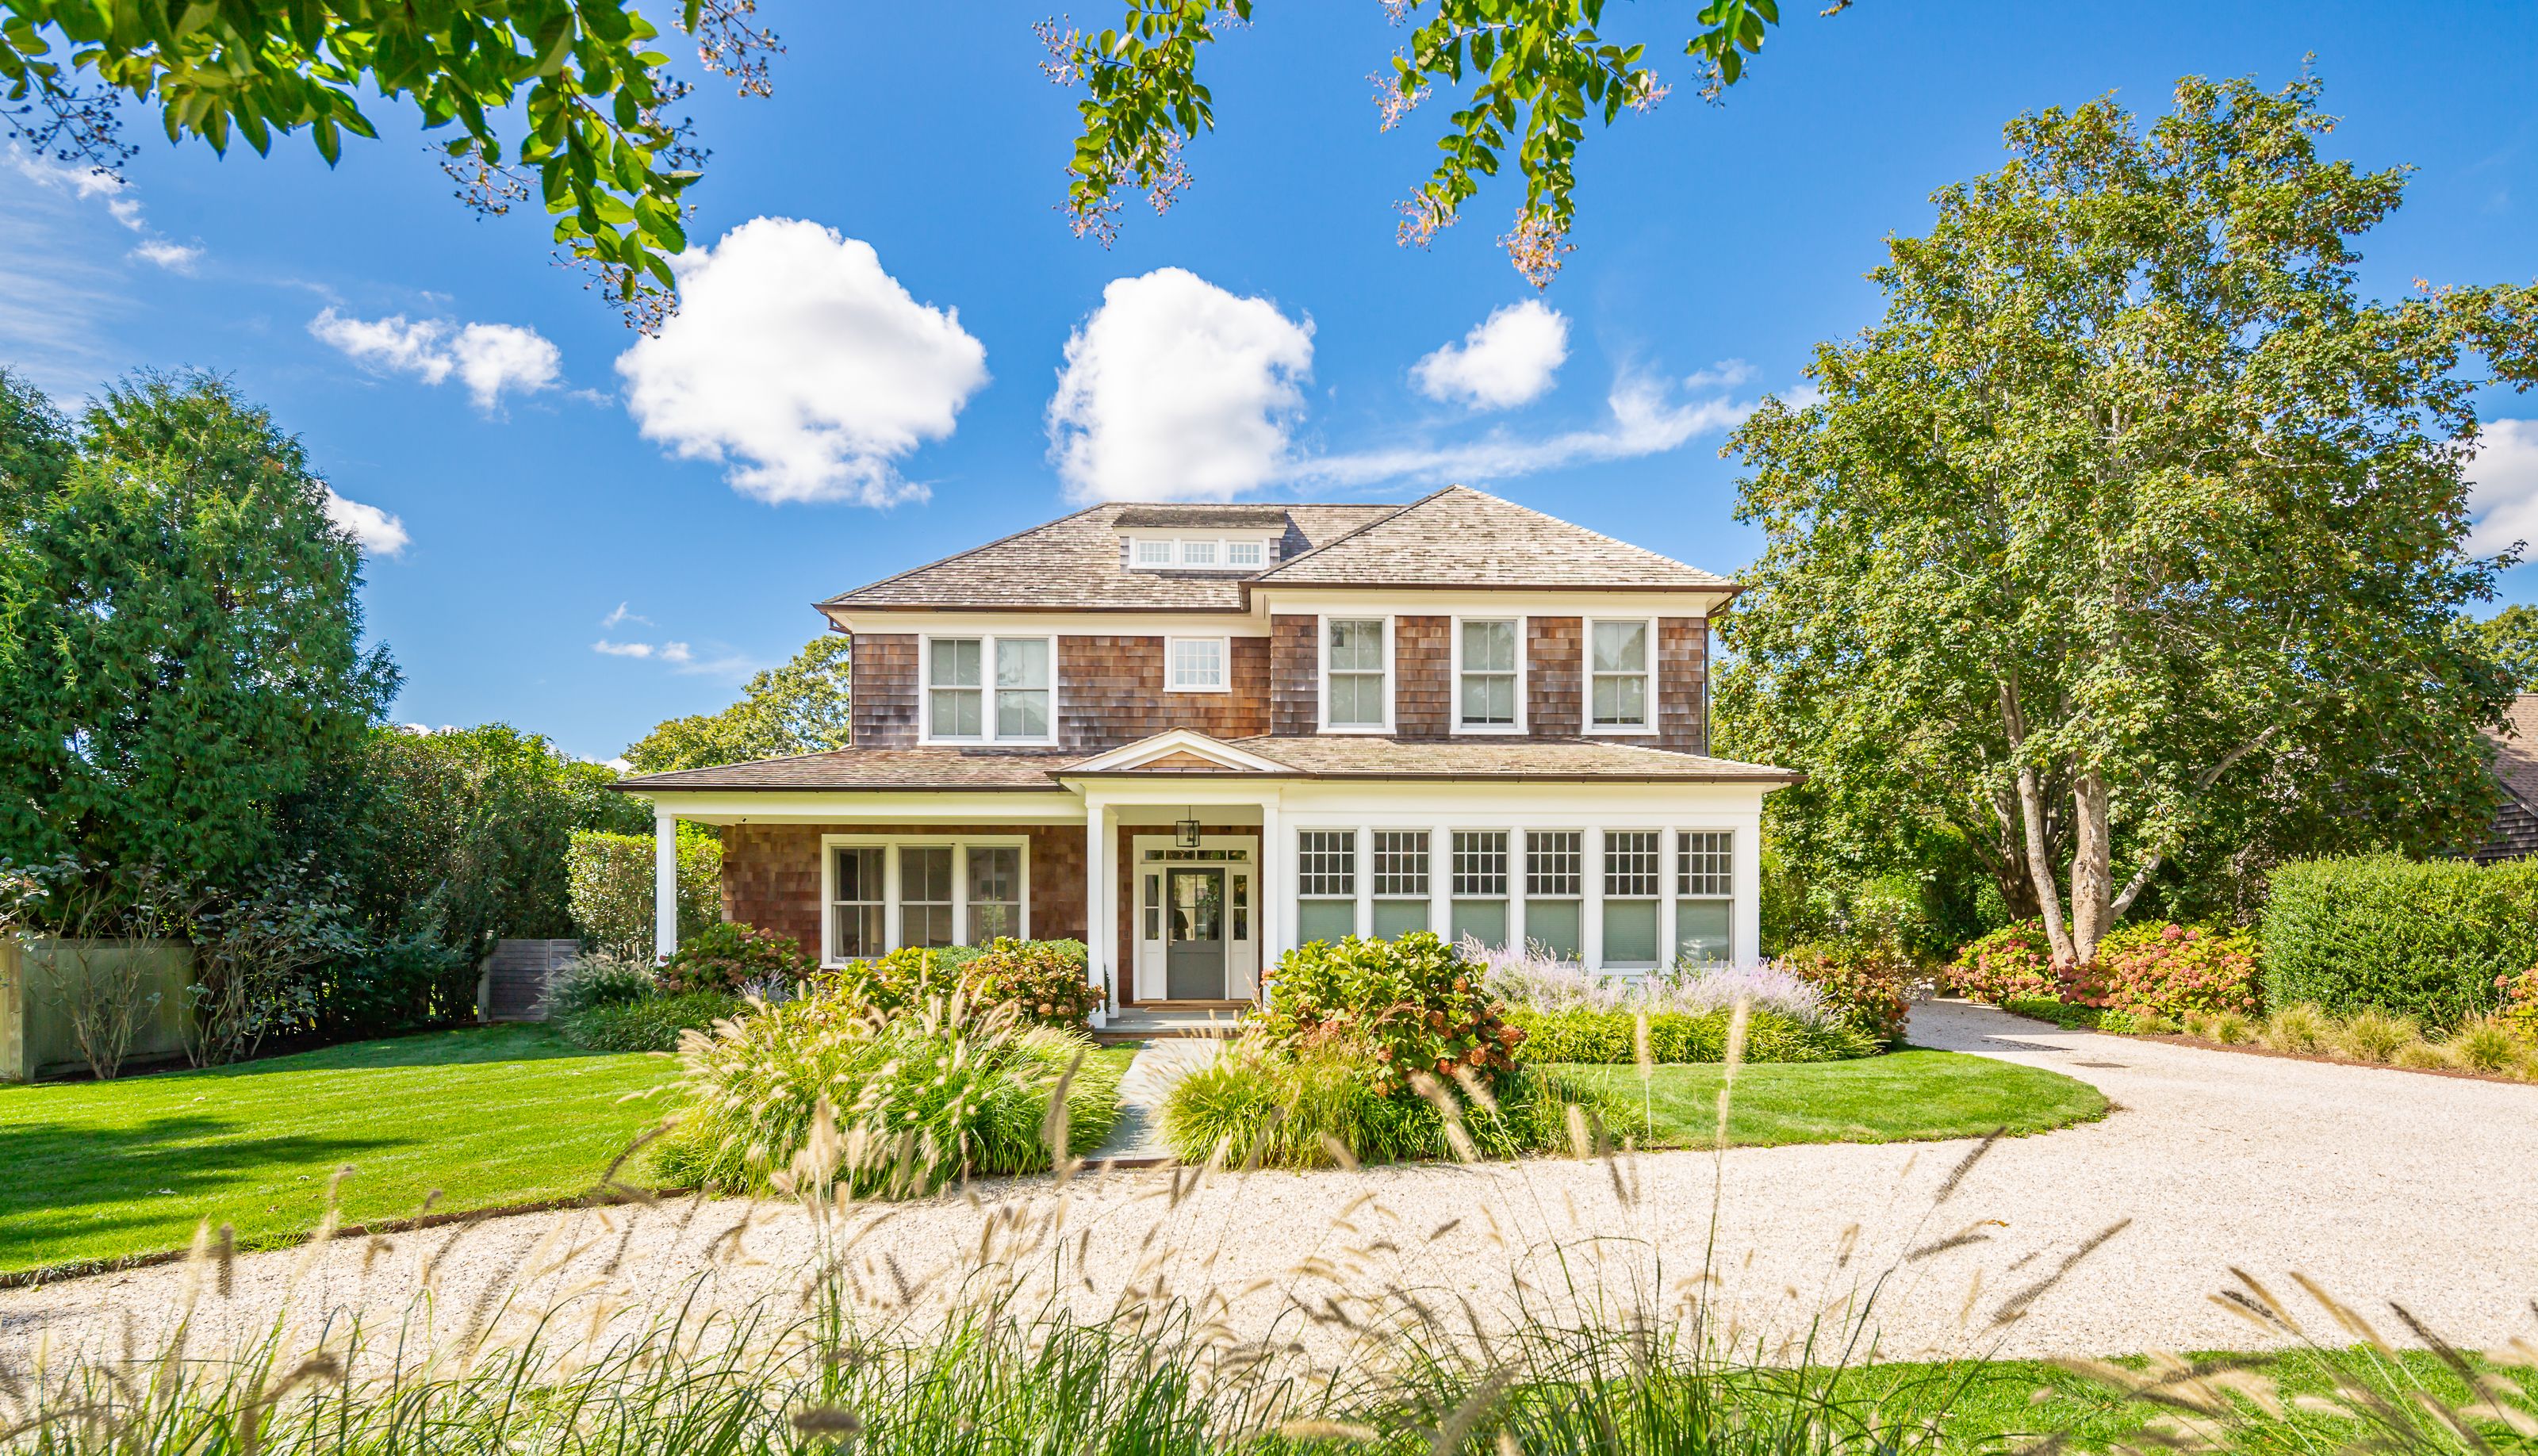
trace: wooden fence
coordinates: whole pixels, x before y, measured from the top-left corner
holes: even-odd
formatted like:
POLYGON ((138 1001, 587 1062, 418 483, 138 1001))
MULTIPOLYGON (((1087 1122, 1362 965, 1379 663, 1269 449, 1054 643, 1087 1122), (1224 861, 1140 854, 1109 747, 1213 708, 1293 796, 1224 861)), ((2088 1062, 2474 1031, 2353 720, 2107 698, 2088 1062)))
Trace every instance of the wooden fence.
POLYGON ((553 975, 579 956, 579 942, 572 940, 506 939, 498 941, 494 952, 481 963, 478 995, 479 1021, 487 1023, 544 1020, 543 1003, 553 975))
POLYGON ((183 1054, 193 1019, 188 989, 194 974, 192 948, 177 942, 122 941, 101 943, 83 958, 62 941, 0 939, 0 1082, 25 1082, 88 1069, 69 1009, 85 977, 92 983, 129 982, 115 991, 146 1000, 126 1055, 126 1065, 156 1061, 183 1054))

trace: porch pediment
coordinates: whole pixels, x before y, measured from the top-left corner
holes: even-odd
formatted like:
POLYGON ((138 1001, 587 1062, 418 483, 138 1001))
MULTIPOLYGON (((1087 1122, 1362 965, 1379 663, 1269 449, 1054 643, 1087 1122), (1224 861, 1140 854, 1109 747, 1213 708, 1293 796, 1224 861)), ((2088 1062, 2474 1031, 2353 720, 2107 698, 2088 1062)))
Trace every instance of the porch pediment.
POLYGON ((1060 777, 1088 774, 1123 775, 1219 774, 1291 774, 1292 766, 1195 731, 1174 729, 1083 760, 1057 772, 1060 777))

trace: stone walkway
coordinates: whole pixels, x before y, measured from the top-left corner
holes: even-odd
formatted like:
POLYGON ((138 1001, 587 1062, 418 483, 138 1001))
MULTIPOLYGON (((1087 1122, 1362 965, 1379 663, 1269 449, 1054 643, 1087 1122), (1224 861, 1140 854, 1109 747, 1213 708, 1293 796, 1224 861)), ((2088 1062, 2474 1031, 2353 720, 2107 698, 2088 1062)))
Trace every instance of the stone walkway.
POLYGON ((1170 1158, 1170 1150, 1162 1137, 1162 1104, 1171 1086, 1188 1073, 1216 1059, 1226 1043, 1217 1037, 1178 1036, 1157 1038, 1142 1044, 1121 1080, 1119 1116, 1108 1138, 1087 1160, 1124 1165, 1148 1164, 1170 1158))

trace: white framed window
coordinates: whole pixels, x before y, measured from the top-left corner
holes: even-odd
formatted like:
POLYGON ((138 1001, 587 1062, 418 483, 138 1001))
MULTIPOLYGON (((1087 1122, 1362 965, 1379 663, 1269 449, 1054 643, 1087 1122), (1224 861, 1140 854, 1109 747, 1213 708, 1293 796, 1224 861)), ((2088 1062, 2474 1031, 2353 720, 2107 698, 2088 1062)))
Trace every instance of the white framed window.
POLYGON ((1588 669, 1586 726, 1587 733, 1644 733, 1652 731, 1655 695, 1654 671, 1656 624, 1648 619, 1590 619, 1586 624, 1588 669))
POLYGON ((1526 831, 1524 930, 1528 942, 1539 943, 1565 961, 1581 961, 1583 958, 1583 831, 1535 829, 1526 831))
POLYGON ((992 742, 1045 744, 1054 742, 1056 640, 1048 636, 929 636, 922 639, 921 654, 925 676, 923 739, 928 742, 992 742))
POLYGON ((1228 673, 1229 639, 1222 637, 1172 637, 1167 639, 1168 692, 1230 692, 1228 673))
POLYGON ((1132 548, 1132 563, 1137 568, 1163 568, 1170 566, 1173 562, 1174 543, 1169 539, 1139 538, 1134 540, 1132 548))
POLYGON ((1179 543, 1180 563, 1185 566, 1208 568, 1216 567, 1219 563, 1222 544, 1215 540, 1184 539, 1179 543))
POLYGON ((1028 837, 1019 835, 890 836, 835 834, 822 836, 823 960, 830 964, 874 957, 904 947, 938 948, 982 944, 1000 936, 1030 936, 1028 837))
POLYGON ((1468 937, 1491 949, 1505 947, 1509 938, 1509 833, 1505 830, 1456 830, 1451 832, 1449 938, 1457 944, 1468 937))
POLYGON ((1257 541, 1232 541, 1226 545, 1226 565, 1235 568, 1256 568, 1266 564, 1266 543, 1257 541))
POLYGON ((1523 677, 1525 619, 1455 618, 1452 625, 1453 729, 1456 733, 1522 733, 1526 722, 1523 677))
POLYGON ((1321 727, 1328 732, 1390 732, 1392 715, 1389 669, 1391 621, 1384 617, 1332 617, 1322 619, 1321 727))
POLYGON ((1601 915, 1601 960, 1604 968, 1650 968, 1660 964, 1660 899, 1663 891, 1662 834, 1661 830, 1606 830, 1603 836, 1603 876, 1601 915))
POLYGON ((1300 829, 1297 844, 1298 945, 1322 941, 1335 943, 1356 932, 1357 878, 1356 833, 1353 829, 1300 829))
POLYGON ((1678 835, 1676 959, 1696 964, 1733 963, 1733 833, 1725 830, 1693 830, 1678 835))
POLYGON ((1375 938, 1387 940, 1430 928, 1431 832, 1424 830, 1374 830, 1372 836, 1371 933, 1375 938))

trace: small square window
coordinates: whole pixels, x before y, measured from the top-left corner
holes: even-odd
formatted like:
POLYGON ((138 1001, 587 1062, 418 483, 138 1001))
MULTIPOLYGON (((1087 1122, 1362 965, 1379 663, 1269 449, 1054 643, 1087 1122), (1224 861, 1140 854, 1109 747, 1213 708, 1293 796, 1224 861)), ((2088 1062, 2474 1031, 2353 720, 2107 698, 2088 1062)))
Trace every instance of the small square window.
POLYGON ((1215 541, 1186 540, 1180 543, 1182 565, 1212 567, 1219 563, 1219 543, 1215 541))
POLYGON ((1177 692, 1214 692, 1226 689, 1226 640, 1221 638, 1175 638, 1169 644, 1168 690, 1177 692))
POLYGON ((1138 539, 1134 543, 1133 563, 1140 567, 1166 567, 1171 565, 1173 559, 1173 543, 1169 540, 1138 539))

